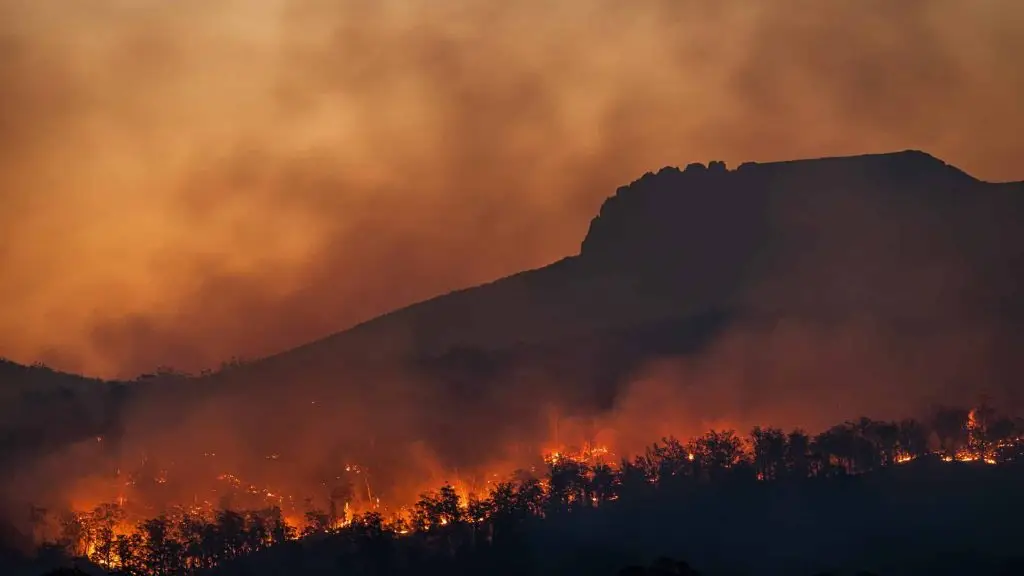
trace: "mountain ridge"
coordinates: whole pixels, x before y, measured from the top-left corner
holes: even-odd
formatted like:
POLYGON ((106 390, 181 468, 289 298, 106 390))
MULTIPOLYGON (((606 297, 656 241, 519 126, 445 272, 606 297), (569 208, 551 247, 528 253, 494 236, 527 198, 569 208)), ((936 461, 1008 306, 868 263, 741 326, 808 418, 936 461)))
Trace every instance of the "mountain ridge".
MULTIPOLYGON (((706 398, 695 418, 753 418, 753 412, 805 405, 810 395, 835 404, 832 419, 877 411, 879 398, 887 397, 886 410, 913 410, 933 401, 967 403, 982 390, 1009 408, 1024 402, 1017 376, 1024 364, 1017 356, 1024 313, 1024 196, 1021 185, 986 184, 929 155, 913 152, 764 164, 746 164, 731 171, 718 162, 649 174, 619 189, 592 224, 578 254, 541 267, 412 305, 308 345, 211 376, 197 384, 196 395, 207 389, 231 415, 233 430, 250 443, 266 436, 267 450, 278 441, 257 423, 286 407, 306 417, 305 397, 319 405, 358 406, 360 414, 331 433, 358 437, 396 409, 410 411, 411 423, 399 430, 377 429, 398 444, 414 438, 435 449, 447 466, 458 468, 478 462, 505 439, 536 426, 540 406, 558 406, 561 414, 585 418, 614 411, 637 396, 633 387, 666 362, 700 371, 688 377, 668 376, 677 388, 663 393, 706 398), (253 408, 236 401, 238 395, 259 395, 266 406, 253 408), (893 354, 920 360, 893 360, 893 354)), ((153 403, 162 408, 175 401, 169 391, 153 403)), ((815 419, 802 409, 801 425, 815 427, 815 419)))
POLYGON ((1014 197, 1015 210, 1023 215, 1024 181, 996 183, 982 181, 946 162, 918 149, 893 152, 767 162, 745 162, 730 170, 723 162, 691 163, 682 169, 670 165, 641 176, 606 197, 576 252, 550 264, 436 296, 404 306, 313 341, 243 363, 243 371, 306 359, 335 355, 360 360, 443 355, 449 349, 477 346, 494 349, 580 337, 596 330, 621 328, 665 317, 698 315, 708 309, 743 307, 729 300, 749 269, 726 269, 729 264, 749 259, 759 236, 766 233, 762 212, 771 210, 774 197, 787 194, 796 185, 851 178, 856 189, 935 186, 949 192, 1002 190, 1014 197), (560 304, 539 314, 562 327, 545 331, 513 322, 488 335, 471 321, 493 313, 493 299, 504 300, 510 292, 524 308, 504 318, 524 318, 552 299, 560 304), (680 265, 674 274, 661 264, 678 257, 696 259, 689 267, 705 267, 704 282, 715 275, 705 271, 714 268, 720 275, 710 287, 687 294, 691 302, 686 310, 672 310, 680 298, 670 292, 684 282, 685 267, 680 265), (748 235, 716 246, 718 255, 700 246, 701 237, 727 220, 748 235), (635 305, 622 317, 617 317, 614 304, 631 295, 635 305), (681 236, 669 229, 684 224, 692 227, 691 237, 681 236), (595 302, 582 302, 577 296, 583 292, 597 294, 595 302), (684 254, 679 248, 695 248, 684 254))
MULTIPOLYGON (((195 378, 159 377, 108 386, 87 403, 55 386, 50 396, 68 424, 52 428, 32 407, 47 407, 47 397, 11 406, 42 428, 1 430, 19 455, 38 455, 100 434, 110 438, 108 450, 118 452, 119 438, 168 430, 195 434, 189 423, 198 417, 257 455, 276 452, 297 426, 323 425, 332 438, 360 438, 372 429, 379 443, 424 441, 455 467, 480 460, 505 436, 536 425, 538 406, 552 405, 584 415, 609 411, 642 370, 661 361, 705 355, 718 365, 763 371, 784 360, 805 366, 800 378, 826 378, 813 393, 834 395, 845 387, 866 385, 859 377, 878 380, 881 386, 903 386, 909 377, 920 388, 955 398, 959 379, 973 378, 1024 405, 1017 377, 1024 365, 1011 352, 1020 349, 1024 308, 1024 183, 987 184, 923 152, 908 152, 762 164, 746 163, 730 171, 719 161, 651 172, 616 190, 596 215, 577 253, 545 266, 419 302, 301 346, 195 378), (876 347, 841 359, 848 368, 879 361, 889 372, 835 375, 825 361, 852 340, 876 347), (888 347, 927 358, 927 363, 909 373, 885 364, 888 347), (383 424, 378 417, 397 408, 408 411, 401 430, 383 424), (988 356, 958 358, 975 346, 979 334, 985 338, 988 356), (729 349, 738 340, 748 348, 729 349)), ((808 390, 771 389, 789 375, 779 373, 732 376, 729 406, 739 417, 758 406, 801 402, 808 390)), ((864 394, 845 393, 845 410, 860 411, 855 405, 864 394)), ((706 387, 723 386, 714 375, 697 380, 706 387)), ((46 375, 30 370, 33 382, 46 375)))
MULTIPOLYGON (((937 185, 955 193, 966 188, 1024 188, 1024 182, 990 183, 979 180, 950 164, 922 151, 907 150, 899 152, 760 163, 747 162, 729 170, 723 162, 691 163, 685 168, 665 167, 656 172, 649 172, 627 185, 619 187, 614 194, 605 200, 594 218, 578 252, 545 266, 520 272, 482 284, 457 290, 405 306, 304 345, 256 361, 273 362, 285 355, 309 353, 319 349, 347 345, 352 340, 365 339, 376 342, 368 348, 382 350, 381 356, 413 350, 428 355, 442 353, 449 348, 479 344, 479 336, 436 336, 449 331, 435 317, 446 316, 439 309, 454 301, 478 310, 465 315, 484 316, 486 307, 473 302, 486 299, 483 294, 512 286, 535 305, 542 298, 536 293, 557 290, 553 285, 572 275, 578 276, 569 282, 592 286, 602 284, 607 291, 618 294, 629 293, 644 276, 641 254, 650 247, 628 243, 629 234, 645 230, 643 219, 653 215, 642 210, 617 208, 619 204, 651 202, 660 212, 675 215, 688 206, 673 205, 649 192, 656 188, 676 192, 686 201, 703 192, 722 192, 723 187, 732 186, 730 201, 738 194, 744 194, 748 210, 739 220, 750 229, 757 229, 757 211, 771 208, 754 202, 752 187, 772 188, 772 180, 834 178, 836 174, 858 177, 857 187, 877 186, 882 181, 888 188, 905 183, 937 185), (409 321, 427 326, 408 329, 394 327, 397 318, 399 324, 409 321), (614 220, 624 214, 632 220, 616 226, 614 220)), ((728 212, 734 219, 738 203, 720 202, 716 205, 698 204, 700 220, 715 225, 715 215, 728 212)), ((518 332, 515 337, 493 338, 492 347, 500 348, 535 339, 518 332)), ((749 250, 749 246, 733 246, 733 253, 717 257, 721 261, 742 258, 736 251, 749 250)), ((562 336, 581 333, 600 326, 585 326, 562 336)), ((716 289, 720 289, 742 271, 733 270, 733 278, 724 278, 716 289)), ((663 312, 663 307, 655 305, 649 313, 655 317, 663 312)), ((678 239, 668 238, 667 245, 679 244, 678 239)), ((651 265, 656 265, 666 257, 659 255, 651 265)))

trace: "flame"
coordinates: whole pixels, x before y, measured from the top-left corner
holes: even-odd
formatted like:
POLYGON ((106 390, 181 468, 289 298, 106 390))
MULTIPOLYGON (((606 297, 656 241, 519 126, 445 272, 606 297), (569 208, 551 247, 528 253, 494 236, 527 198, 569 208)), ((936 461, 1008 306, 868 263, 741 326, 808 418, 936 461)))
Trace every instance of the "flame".
POLYGON ((607 446, 599 445, 584 444, 582 448, 563 447, 558 449, 553 449, 545 451, 542 456, 543 461, 549 465, 555 465, 567 461, 579 464, 592 464, 603 463, 613 454, 607 446))
MULTIPOLYGON (((139 472, 125 473, 118 467, 106 478, 93 478, 80 484, 71 505, 75 521, 83 527, 77 544, 78 552, 109 569, 121 569, 123 561, 109 545, 111 539, 141 544, 141 523, 164 513, 179 520, 186 515, 212 522, 219 510, 226 508, 225 499, 241 510, 278 509, 289 539, 317 530, 336 531, 350 527, 357 518, 368 513, 380 514, 397 535, 411 534, 415 496, 377 491, 371 485, 369 468, 360 463, 348 462, 338 466, 337 474, 321 481, 320 488, 348 483, 349 489, 331 493, 328 511, 289 490, 287 486, 244 477, 239 470, 224 470, 211 476, 205 486, 190 481, 191 498, 187 505, 173 505, 173 499, 161 504, 151 496, 177 487, 176 468, 158 467, 150 459, 143 457, 139 472), (99 530, 106 530, 107 547, 100 546, 99 530)), ((585 441, 579 445, 557 444, 538 451, 532 466, 522 468, 509 462, 496 463, 482 471, 461 472, 432 467, 429 477, 411 484, 419 488, 414 494, 431 493, 441 484, 448 484, 457 496, 459 509, 474 516, 465 520, 474 523, 484 522, 486 514, 477 512, 474 503, 489 496, 497 484, 513 478, 513 470, 521 470, 535 478, 544 494, 553 489, 544 469, 575 464, 592 479, 599 465, 617 471, 620 459, 612 445, 585 441)), ((970 411, 964 424, 967 442, 952 453, 937 450, 927 454, 941 461, 995 465, 1005 450, 1018 446, 1024 438, 1012 438, 988 443, 985 418, 976 409, 970 411)), ((575 505, 600 506, 603 498, 594 493, 570 494, 563 495, 567 502, 575 505)), ((887 461, 897 465, 905 465, 919 458, 900 445, 887 461)), ((260 459, 267 462, 288 461, 288 454, 273 452, 260 459)), ((699 457, 690 447, 678 454, 688 462, 696 462, 699 457)), ((209 448, 197 451, 197 457, 214 458, 218 452, 209 448)), ((437 520, 441 526, 449 525, 453 519, 442 517, 437 520)), ((745 445, 747 459, 751 457, 752 445, 745 445)), ((615 493, 602 496, 610 501, 619 497, 615 493)), ((767 479, 763 473, 757 472, 758 481, 767 479)))

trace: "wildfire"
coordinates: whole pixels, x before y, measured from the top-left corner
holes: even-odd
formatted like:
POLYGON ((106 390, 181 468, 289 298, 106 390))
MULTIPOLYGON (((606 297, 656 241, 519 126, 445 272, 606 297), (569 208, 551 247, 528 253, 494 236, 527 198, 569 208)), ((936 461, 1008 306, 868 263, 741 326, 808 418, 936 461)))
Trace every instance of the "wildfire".
MULTIPOLYGON (((320 482, 320 487, 330 494, 325 506, 291 495, 284 487, 241 477, 237 471, 215 473, 204 490, 195 485, 191 502, 188 506, 158 505, 147 499, 147 490, 165 491, 176 487, 175 469, 159 467, 144 457, 141 472, 122 474, 120 468, 113 473, 105 496, 76 502, 74 513, 60 521, 60 528, 47 539, 67 543, 71 550, 111 569, 123 569, 142 553, 143 543, 161 529, 183 542, 198 537, 195 526, 215 526, 218 531, 241 525, 258 527, 259 539, 246 544, 250 550, 307 534, 344 530, 369 514, 381 519, 398 536, 417 532, 417 514, 423 514, 423 506, 436 506, 434 525, 446 526, 453 522, 485 523, 487 506, 481 504, 511 478, 531 478, 539 494, 549 495, 565 488, 535 465, 517 473, 489 471, 485 474, 462 476, 438 470, 431 481, 422 483, 428 490, 415 505, 389 497, 386 502, 371 489, 369 469, 357 463, 346 463, 320 482), (231 505, 254 511, 239 515, 228 511, 231 505), (428 492, 439 484, 445 482, 441 492, 428 492)), ((754 440, 731 436, 732 432, 714 436, 715 442, 665 445, 657 453, 694 466, 677 466, 673 468, 643 467, 651 462, 651 452, 623 465, 609 446, 584 442, 581 447, 559 446, 540 451, 539 460, 551 470, 561 468, 598 487, 601 475, 624 473, 626 465, 641 466, 649 483, 678 474, 691 474, 710 460, 706 450, 735 441, 737 453, 712 465, 730 467, 739 462, 756 463, 754 440)), ((997 464, 1020 447, 1024 437, 992 434, 990 419, 979 408, 969 412, 961 430, 948 431, 941 442, 931 441, 931 450, 899 441, 892 444, 880 464, 906 464, 927 455, 946 462, 997 464)), ((596 507, 620 497, 611 487, 621 480, 611 479, 605 488, 563 493, 559 496, 566 505, 596 507)), ((849 470, 864 471, 846 462, 841 449, 833 445, 820 466, 844 466, 849 470)), ((758 468, 755 475, 761 481, 779 477, 769 468, 758 468)), ((263 457, 268 461, 288 461, 288 455, 275 452, 263 457)), ((209 459, 217 454, 212 449, 198 454, 209 459)), ((845 430, 856 430, 853 422, 845 430)))
POLYGON ((607 446, 585 444, 582 448, 577 449, 573 448, 565 448, 547 451, 543 455, 542 460, 549 465, 557 465, 563 462, 573 462, 577 464, 593 464, 602 463, 612 455, 607 446))

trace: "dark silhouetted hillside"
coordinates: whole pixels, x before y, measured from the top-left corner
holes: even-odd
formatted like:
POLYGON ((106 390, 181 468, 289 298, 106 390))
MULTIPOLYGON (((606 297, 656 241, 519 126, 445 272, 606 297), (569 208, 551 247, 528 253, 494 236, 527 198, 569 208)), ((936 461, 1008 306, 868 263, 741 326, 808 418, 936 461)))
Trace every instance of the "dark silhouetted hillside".
MULTIPOLYGON (((1024 183, 984 183, 920 151, 728 167, 717 162, 645 175, 608 198, 593 221, 579 253, 547 266, 409 306, 305 346, 196 378, 166 373, 128 384, 99 382, 39 369, 0 363, 0 391, 5 397, 0 465, 103 435, 83 460, 86 466, 107 454, 112 462, 149 453, 190 471, 209 448, 230 447, 238 463, 266 466, 267 454, 283 455, 289 477, 321 474, 323 462, 353 461, 377 472, 375 491, 387 491, 387 472, 398 479, 409 469, 411 444, 445 470, 467 469, 491 460, 497 447, 548 439, 523 436, 546 433, 546 406, 557 406, 563 415, 615 412, 632 377, 661 359, 700 358, 702 370, 672 381, 697 397, 686 417, 715 418, 714 409, 760 416, 804 414, 800 425, 882 411, 884 417, 909 413, 924 399, 973 400, 983 391, 1010 413, 1021 407, 1024 339, 1024 183), (131 441, 130 450, 119 450, 122 435, 131 441)), ((871 518, 885 517, 887 503, 872 499, 871 479, 858 479, 849 488, 850 498, 874 507, 866 516, 856 504, 824 512, 809 491, 792 508, 749 511, 729 496, 721 509, 766 519, 764 531, 733 535, 766 555, 781 523, 823 525, 830 531, 814 532, 824 553, 838 558, 864 549, 845 548, 871 518)), ((638 536, 648 552, 708 560, 727 535, 683 523, 672 539, 693 542, 686 550, 659 549, 657 535, 638 536)), ((984 489, 969 489, 980 508, 947 511, 942 523, 1004 523, 1003 510, 986 509, 984 489)), ((629 425, 658 420, 660 406, 672 398, 648 397, 629 425)), ((692 500, 664 512, 696 520, 718 514, 692 500)), ((918 526, 893 526, 894 539, 923 534, 918 526)), ((564 530, 556 522, 545 528, 575 534, 587 532, 571 520, 564 530)), ((920 514, 924 504, 910 498, 897 504, 920 514)), ((645 523, 643 515, 626 517, 621 526, 645 523)), ((908 497, 918 494, 920 483, 906 483, 908 497)), ((776 494, 766 501, 783 502, 796 495, 776 494)), ((938 537, 962 537, 951 526, 938 537)), ((29 473, 18 489, 37 479, 29 473)))
POLYGON ((540 406, 551 403, 588 413, 614 405, 627 379, 658 358, 701 355, 710 345, 741 341, 749 352, 707 360, 726 367, 743 363, 755 352, 772 358, 763 369, 816 362, 793 377, 781 371, 772 382, 753 382, 731 392, 730 406, 752 407, 786 403, 792 412, 813 391, 833 413, 820 415, 826 420, 884 409, 867 403, 873 398, 903 412, 926 401, 968 401, 983 391, 1009 407, 1020 403, 1022 293, 1024 274, 1024 184, 986 184, 920 151, 763 164, 748 163, 731 170, 719 162, 651 173, 620 189, 603 204, 577 254, 547 266, 409 306, 308 345, 226 370, 183 387, 164 387, 148 401, 147 422, 160 425, 189 412, 183 405, 202 397, 226 400, 222 413, 252 446, 279 434, 267 421, 311 420, 310 402, 362 407, 357 413, 332 417, 332 435, 373 432, 378 442, 418 439, 436 447, 460 446, 452 466, 468 465, 520 430, 530 429, 540 406), (396 414, 405 428, 383 424, 380 414, 396 414), (843 372, 831 369, 834 354, 844 354, 843 372), (265 401, 233 402, 236 393, 265 401), (847 405, 828 390, 846 390, 847 405))
POLYGON ((0 470, 7 463, 26 455, 36 456, 69 443, 101 434, 116 427, 120 401, 125 397, 123 383, 109 382, 56 371, 42 366, 23 366, 0 358, 0 470))
POLYGON ((1024 315, 1020 289, 1024 259, 1024 183, 996 184, 982 182, 922 152, 899 153, 761 164, 746 163, 731 171, 719 162, 649 173, 607 198, 577 254, 548 266, 409 306, 311 344, 259 361, 239 371, 247 376, 313 378, 339 363, 363 364, 372 359, 394 360, 437 359, 458 350, 475 349, 507 356, 515 351, 585 349, 605 357, 605 342, 616 348, 635 333, 665 332, 651 351, 671 346, 674 337, 696 342, 731 323, 772 323, 788 317, 829 324, 864 317, 909 330, 933 331, 967 322, 1013 331, 1024 315))
MULTIPOLYGON (((748 163, 731 170, 719 161, 651 172, 619 190, 603 204, 577 254, 547 266, 409 306, 308 345, 185 384, 162 386, 152 379, 146 387, 149 404, 167 406, 240 389, 265 395, 296 396, 295 388, 352 390, 345 382, 415 380, 438 393, 436 401, 464 411, 485 413, 504 401, 493 394, 526 373, 556 402, 608 406, 615 398, 617 382, 653 358, 696 353, 721 334, 752 326, 768 334, 779 322, 796 321, 826 327, 866 321, 912 340, 919 334, 957 334, 966 329, 982 333, 1004 351, 1017 347, 1024 310, 1021 288, 1024 271, 1024 183, 987 184, 920 151, 762 164, 748 163)), ((992 362, 985 384, 1019 401, 1018 363, 1005 354, 992 362)), ((9 393, 11 380, 38 382, 43 376, 9 366, 0 366, 9 393)), ((353 402, 387 402, 395 396, 382 384, 378 393, 361 386, 353 402)), ((170 409, 146 416, 156 425, 183 412, 170 409)), ((82 432, 104 418, 91 407, 82 432)), ((69 394, 36 390, 35 384, 18 388, 32 395, 69 394)), ((48 375, 45 380, 70 382, 72 377, 48 375)), ((70 398, 47 406, 74 405, 70 398)))

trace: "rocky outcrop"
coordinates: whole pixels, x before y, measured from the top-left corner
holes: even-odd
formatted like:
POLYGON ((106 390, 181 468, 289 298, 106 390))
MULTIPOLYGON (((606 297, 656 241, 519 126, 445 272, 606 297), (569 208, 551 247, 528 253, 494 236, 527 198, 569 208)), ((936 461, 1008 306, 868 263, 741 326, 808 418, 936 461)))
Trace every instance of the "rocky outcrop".
MULTIPOLYGON (((1012 278, 996 278, 1019 261, 1023 244, 1024 196, 1021 184, 992 184, 980 181, 924 152, 910 151, 898 153, 759 164, 749 162, 729 171, 723 163, 691 164, 683 170, 668 168, 644 176, 610 196, 592 222, 581 248, 580 265, 591 270, 631 274, 687 300, 749 306, 768 305, 765 300, 787 300, 771 304, 797 309, 825 296, 833 307, 879 305, 890 299, 888 314, 901 306, 915 308, 912 302, 941 283, 950 286, 968 278, 957 296, 969 300, 985 290, 981 285, 1012 287, 1012 278), (818 288, 817 294, 802 294, 797 282, 818 288), (773 287, 776 292, 784 286, 791 294, 764 294, 773 287)), ((1002 308, 1010 301, 982 303, 1002 308)))
POLYGON ((930 332, 971 321, 987 330, 1008 330, 1024 317, 1024 185, 985 183, 921 151, 886 154, 770 163, 745 163, 731 170, 721 161, 659 170, 615 191, 596 215, 578 253, 554 264, 409 306, 325 339, 258 362, 238 372, 239 382, 327 380, 340 363, 375 359, 388 366, 421 359, 444 358, 452 351, 481 350, 517 365, 531 358, 577 358, 576 365, 615 375, 648 353, 681 349, 670 341, 685 341, 690 350, 731 324, 749 322, 770 324, 789 318, 821 323, 842 323, 853 317, 930 332), (645 335, 656 325, 657 343, 645 335), (629 349, 629 362, 614 356, 629 349))

